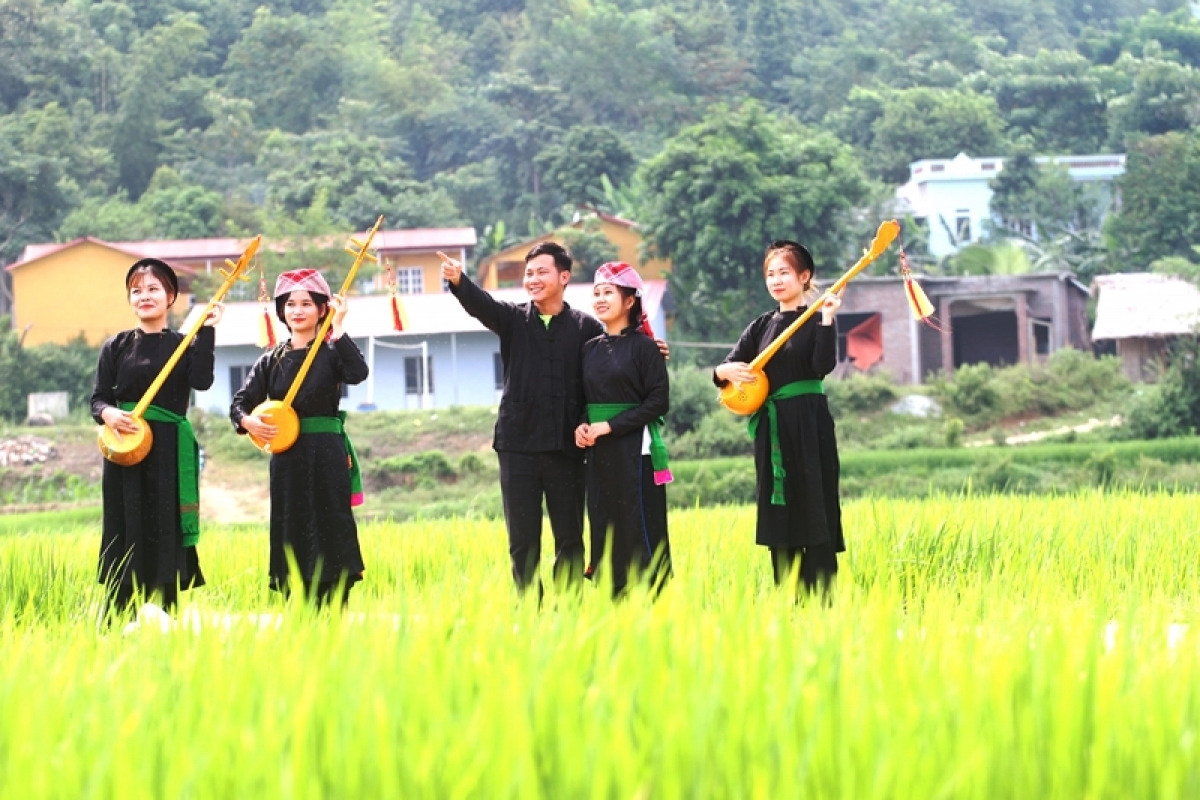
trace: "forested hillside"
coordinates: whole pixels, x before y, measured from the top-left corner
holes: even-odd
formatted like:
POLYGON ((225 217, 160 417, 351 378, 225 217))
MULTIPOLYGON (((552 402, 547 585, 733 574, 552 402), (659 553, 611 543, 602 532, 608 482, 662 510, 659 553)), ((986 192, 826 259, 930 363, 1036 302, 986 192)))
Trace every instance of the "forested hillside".
MULTIPOLYGON (((0 262, 16 259, 26 243, 91 235, 110 240, 363 228, 382 212, 390 227, 472 225, 481 233, 481 255, 511 240, 563 224, 581 202, 640 220, 658 251, 675 259, 677 294, 744 317, 742 295, 764 241, 784 234, 811 242, 821 259, 842 258, 864 238, 913 159, 955 156, 1129 152, 1121 212, 1101 231, 1035 175, 1006 191, 1005 220, 1033 219, 1071 232, 1040 264, 1096 270, 1143 269, 1164 257, 1186 265, 1200 224, 1200 136, 1200 24, 1178 0, 934 0, 928 4, 889 0, 383 0, 66 0, 0 0, 0 262)), ((684 330, 701 324, 680 314, 684 330)))

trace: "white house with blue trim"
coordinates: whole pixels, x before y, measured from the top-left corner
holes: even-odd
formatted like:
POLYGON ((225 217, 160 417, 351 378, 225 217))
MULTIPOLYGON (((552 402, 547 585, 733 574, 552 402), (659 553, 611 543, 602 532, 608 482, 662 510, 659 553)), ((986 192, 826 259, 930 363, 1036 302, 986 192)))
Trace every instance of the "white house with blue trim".
MULTIPOLYGON (((925 159, 910 164, 910 181, 897 189, 896 195, 901 210, 928 222, 930 255, 938 258, 955 253, 959 247, 982 241, 986 232, 985 223, 993 220, 990 204, 992 196, 991 182, 1003 168, 1004 158, 972 158, 963 152, 952 159, 925 159)), ((1110 182, 1125 172, 1126 155, 1122 154, 1098 154, 1100 155, 1041 157, 1034 159, 1039 164, 1053 163, 1065 167, 1071 178, 1079 182, 1110 182)))
MULTIPOLYGON (((453 294, 443 293, 405 295, 401 298, 408 321, 405 332, 394 331, 389 295, 350 296, 345 328, 364 353, 370 368, 370 377, 360 385, 347 387, 343 408, 349 410, 440 408, 473 405, 496 405, 503 382, 498 338, 465 312, 453 294)), ((267 306, 257 303, 229 303, 216 330, 216 361, 214 385, 208 390, 196 394, 196 407, 226 414, 233 397, 251 366, 264 351, 257 343, 261 335, 264 309, 270 313, 279 342, 287 337, 287 329, 275 318, 274 303, 267 306)), ((664 280, 649 280, 644 291, 643 305, 656 335, 665 338, 665 316, 663 304, 668 282, 664 280)), ((568 284, 564 299, 572 307, 592 314, 592 284, 568 284)), ((521 287, 491 291, 495 299, 522 304, 529 299, 521 287)), ((186 330, 203 308, 198 306, 191 308, 183 326, 186 330)))

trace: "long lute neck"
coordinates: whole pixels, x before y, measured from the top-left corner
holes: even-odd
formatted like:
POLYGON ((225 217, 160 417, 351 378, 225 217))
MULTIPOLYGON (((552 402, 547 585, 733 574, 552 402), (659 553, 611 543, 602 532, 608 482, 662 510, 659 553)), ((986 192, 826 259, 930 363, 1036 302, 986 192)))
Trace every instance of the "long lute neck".
MULTIPOLYGON (((334 314, 332 308, 330 308, 309 347, 307 354, 282 403, 283 407, 291 407, 321 345, 324 341, 332 324, 334 314)), ((358 250, 346 249, 357 254, 339 293, 344 299, 352 286, 358 269, 365 259, 377 260, 367 251, 384 218, 380 216, 368 234, 365 242, 361 243, 352 238, 351 242, 358 250)))
POLYGON ((250 243, 237 263, 227 261, 231 269, 223 283, 206 306, 202 314, 197 317, 173 353, 130 414, 138 418, 142 417, 184 353, 201 328, 211 312, 224 297, 243 271, 259 247, 262 236, 256 236, 250 243))
POLYGON ((841 291, 847 283, 878 258, 899 232, 899 225, 895 220, 882 223, 870 248, 861 259, 844 274, 812 304, 807 309, 757 356, 748 365, 751 370, 761 371, 767 361, 769 361, 796 331, 818 311, 827 299, 841 291))

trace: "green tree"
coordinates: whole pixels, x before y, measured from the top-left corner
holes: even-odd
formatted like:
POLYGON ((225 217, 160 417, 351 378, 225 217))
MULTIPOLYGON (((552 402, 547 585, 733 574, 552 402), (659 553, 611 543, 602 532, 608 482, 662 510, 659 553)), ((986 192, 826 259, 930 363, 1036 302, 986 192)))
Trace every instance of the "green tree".
POLYGON ((584 125, 571 128, 560 141, 543 150, 536 158, 544 170, 546 187, 561 197, 564 202, 574 205, 585 204, 592 199, 604 176, 617 185, 628 183, 636 164, 633 154, 619 135, 609 127, 584 125))
POLYGON ((1120 149, 1140 136, 1190 130, 1200 117, 1200 70, 1161 57, 1160 49, 1153 43, 1146 50, 1146 56, 1139 60, 1127 55, 1118 60, 1116 68, 1130 76, 1133 85, 1128 93, 1113 99, 1109 105, 1110 146, 1120 149))
POLYGON ((642 166, 641 175, 648 192, 642 219, 650 249, 673 262, 671 279, 679 310, 676 322, 681 336, 730 342, 747 322, 751 310, 768 304, 762 289, 761 260, 766 245, 775 238, 793 238, 805 242, 812 250, 823 275, 840 265, 844 256, 848 212, 868 196, 868 184, 850 148, 830 134, 812 132, 790 118, 772 115, 755 102, 735 110, 717 105, 702 122, 684 130, 667 142, 662 152, 642 166))
POLYGON ((978 157, 992 155, 1005 150, 1004 124, 993 98, 967 91, 947 91, 920 87, 885 94, 882 114, 872 127, 869 168, 886 181, 897 185, 908 180, 910 163, 927 158, 951 158, 962 152, 978 157))
POLYGON ((1174 132, 1165 135, 1147 138, 1132 145, 1128 154, 1125 174, 1116 180, 1122 203, 1118 213, 1109 218, 1106 228, 1110 250, 1121 270, 1137 271, 1146 269, 1151 262, 1171 256, 1192 257, 1192 244, 1200 241, 1200 194, 1195 190, 1200 184, 1200 134, 1174 132))
POLYGON ((224 70, 226 88, 234 96, 254 101, 254 117, 265 125, 293 133, 301 133, 312 129, 320 116, 335 109, 343 88, 340 52, 334 40, 326 31, 320 18, 294 14, 276 14, 264 5, 256 11, 251 25, 230 51, 224 70))
POLYGON ((1066 51, 1042 51, 1032 57, 1020 55, 1009 57, 991 54, 984 58, 982 69, 970 78, 969 83, 974 89, 993 98, 1012 135, 1027 135, 1037 151, 1057 154, 1097 152, 1107 139, 1107 101, 1103 79, 1098 70, 1079 54, 1066 51))

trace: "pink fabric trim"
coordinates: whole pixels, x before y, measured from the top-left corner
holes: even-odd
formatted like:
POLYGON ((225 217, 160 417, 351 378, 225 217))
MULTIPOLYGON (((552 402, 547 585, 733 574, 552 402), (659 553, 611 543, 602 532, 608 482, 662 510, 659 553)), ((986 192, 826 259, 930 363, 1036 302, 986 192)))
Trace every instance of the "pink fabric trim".
POLYGON ((656 471, 653 476, 654 478, 655 485, 663 485, 667 483, 673 482, 674 479, 670 469, 660 471, 656 471))

